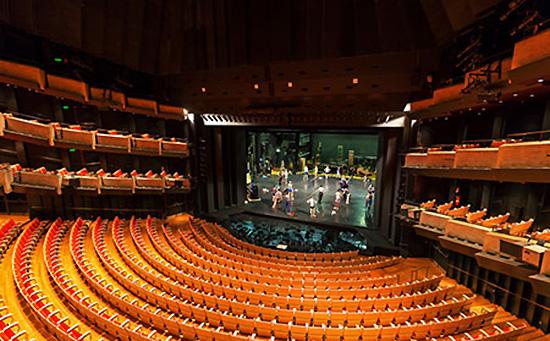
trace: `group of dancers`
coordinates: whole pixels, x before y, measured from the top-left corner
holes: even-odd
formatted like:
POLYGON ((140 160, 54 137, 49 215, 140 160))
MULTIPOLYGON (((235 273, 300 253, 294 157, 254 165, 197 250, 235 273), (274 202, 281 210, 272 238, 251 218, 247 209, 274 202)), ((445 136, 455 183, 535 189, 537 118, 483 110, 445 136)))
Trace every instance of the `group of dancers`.
MULTIPOLYGON (((296 192, 292 182, 289 179, 289 171, 286 169, 282 169, 279 175, 278 185, 274 186, 271 191, 272 197, 272 207, 275 211, 280 205, 286 215, 294 216, 293 206, 296 192)), ((350 205, 352 195, 350 187, 350 182, 353 178, 340 177, 338 168, 335 175, 340 178, 334 195, 331 212, 332 216, 336 215, 343 204, 350 205)), ((317 215, 323 208, 323 198, 328 187, 328 175, 331 169, 327 166, 325 170, 325 182, 323 186, 322 182, 307 198, 306 202, 309 208, 309 215, 314 219, 317 215)), ((367 214, 371 213, 374 202, 375 187, 366 175, 363 181, 366 188, 367 186, 367 194, 365 198, 365 209, 367 214)), ((304 168, 303 180, 307 186, 310 177, 307 165, 304 168)), ((318 176, 318 169, 315 165, 313 176, 314 183, 317 184, 318 176)))

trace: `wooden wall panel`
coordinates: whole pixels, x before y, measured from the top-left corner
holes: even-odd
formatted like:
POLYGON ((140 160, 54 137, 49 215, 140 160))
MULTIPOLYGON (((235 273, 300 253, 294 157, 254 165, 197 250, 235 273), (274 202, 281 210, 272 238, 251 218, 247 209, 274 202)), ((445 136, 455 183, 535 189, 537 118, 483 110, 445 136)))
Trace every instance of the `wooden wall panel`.
POLYGON ((142 52, 142 34, 145 12, 144 14, 145 0, 134 0, 135 4, 130 6, 126 6, 125 35, 125 40, 123 43, 123 63, 134 69, 139 69, 140 65, 140 56, 142 52))

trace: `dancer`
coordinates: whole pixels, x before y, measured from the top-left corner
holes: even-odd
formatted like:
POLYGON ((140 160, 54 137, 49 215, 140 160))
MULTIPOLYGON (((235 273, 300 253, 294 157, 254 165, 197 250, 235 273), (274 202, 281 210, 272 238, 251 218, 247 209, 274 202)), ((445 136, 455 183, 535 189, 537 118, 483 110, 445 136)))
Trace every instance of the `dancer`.
POLYGON ((276 188, 274 194, 273 192, 272 201, 272 208, 275 209, 282 199, 282 193, 280 189, 281 188, 276 188))
POLYGON ((321 205, 322 200, 324 193, 325 190, 323 186, 321 185, 318 190, 318 200, 317 200, 319 205, 321 205))
POLYGON ((303 172, 303 179, 304 181, 308 181, 309 177, 309 170, 307 165, 304 165, 303 172))
POLYGON ((315 199, 314 199, 312 195, 306 202, 309 204, 309 211, 310 217, 316 217, 316 203, 317 203, 315 199))

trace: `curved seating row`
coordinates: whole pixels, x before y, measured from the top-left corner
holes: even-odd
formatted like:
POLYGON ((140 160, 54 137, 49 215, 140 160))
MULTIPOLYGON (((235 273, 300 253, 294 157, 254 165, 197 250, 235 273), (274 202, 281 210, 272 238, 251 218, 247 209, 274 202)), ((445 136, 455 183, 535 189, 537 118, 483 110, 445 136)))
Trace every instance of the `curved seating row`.
POLYGON ((11 244, 17 237, 22 231, 21 224, 16 223, 13 219, 10 218, 2 223, 0 227, 0 259, 2 258, 7 250, 11 244))
MULTIPOLYGON (((199 298, 185 297, 196 302, 209 304, 214 307, 218 307, 222 306, 239 315, 251 312, 254 318, 258 317, 269 316, 271 321, 271 319, 281 317, 283 322, 288 322, 290 321, 313 324, 323 324, 330 325, 330 321, 346 324, 348 319, 358 322, 363 321, 364 324, 369 325, 371 320, 372 323, 384 324, 384 321, 411 321, 419 318, 429 318, 429 316, 439 316, 446 313, 450 314, 454 311, 459 311, 470 302, 470 298, 466 297, 459 300, 453 298, 449 304, 444 301, 438 304, 429 304, 422 307, 418 306, 411 310, 403 309, 398 310, 386 309, 383 311, 375 311, 365 312, 358 310, 358 303, 355 310, 343 311, 341 314, 330 310, 320 311, 308 310, 300 311, 300 308, 285 311, 285 307, 274 307, 263 305, 260 301, 260 307, 251 307, 249 301, 241 301, 240 304, 234 300, 230 301, 225 298, 212 295, 208 297, 198 295, 199 298)), ((143 250, 149 254, 151 250, 143 250)))
POLYGON ((147 134, 128 134, 119 132, 115 130, 87 130, 78 125, 68 125, 57 122, 43 123, 33 119, 28 119, 9 113, 0 113, 0 136, 11 139, 17 140, 24 136, 26 142, 45 143, 51 146, 66 147, 70 146, 84 150, 113 151, 134 154, 157 156, 187 157, 189 153, 189 146, 186 140, 178 138, 155 138, 147 134))
MULTIPOLYGON (((244 262, 248 262, 252 259, 257 261, 257 266, 269 267, 280 270, 289 271, 293 270, 304 273, 313 272, 311 273, 324 272, 340 272, 346 268, 355 272, 362 271, 367 271, 394 264, 396 260, 391 258, 374 256, 357 258, 353 264, 345 260, 333 263, 312 265, 304 261, 290 261, 268 256, 259 255, 228 244, 212 230, 208 228, 209 224, 199 220, 189 225, 190 230, 195 238, 211 251, 220 253, 225 256, 236 258, 240 261, 244 262), (204 230, 200 233, 195 227, 196 223, 204 230)), ((189 234, 183 238, 190 238, 189 234)), ((181 229, 179 233, 185 233, 181 229)))
MULTIPOLYGON (((235 285, 231 282, 216 281, 216 277, 211 277, 213 284, 207 284, 204 290, 219 296, 235 298, 242 302, 250 302, 256 304, 263 304, 267 306, 275 306, 318 311, 328 310, 335 311, 356 311, 360 309, 364 311, 405 308, 432 303, 451 297, 448 293, 455 287, 439 287, 433 290, 429 289, 423 292, 418 291, 411 294, 407 293, 402 295, 386 296, 379 295, 366 299, 335 299, 327 300, 321 297, 293 297, 288 295, 276 295, 276 289, 268 285, 263 286, 255 291, 250 288, 242 289, 240 284, 235 285)), ((181 270, 185 270, 186 259, 180 255, 185 253, 184 246, 178 245, 176 240, 171 244, 149 224, 147 228, 150 233, 152 243, 158 253, 174 266, 181 270), (179 249, 179 254, 175 251, 179 249)), ((150 251, 144 255, 152 253, 150 251)))
MULTIPOLYGON (((457 286, 440 284, 441 276, 426 272, 426 277, 410 281, 402 281, 390 276, 392 283, 374 282, 357 286, 354 291, 362 293, 347 296, 354 286, 345 281, 315 280, 296 274, 297 281, 282 285, 274 280, 281 276, 261 276, 257 278, 244 278, 245 272, 227 271, 244 255, 226 250, 231 262, 224 265, 218 264, 219 257, 205 257, 223 246, 212 239, 223 238, 223 231, 208 238, 209 229, 197 228, 194 234, 189 227, 176 228, 164 225, 160 220, 149 217, 145 219, 83 221, 85 220, 44 222, 36 220, 28 224, 15 244, 12 265, 17 291, 36 319, 54 338, 62 340, 118 339, 123 340, 251 340, 342 341, 375 340, 381 341, 435 339, 462 341, 481 339, 494 340, 511 339, 534 329, 523 321, 510 317, 491 325, 496 309, 470 308, 475 296, 457 286), (44 280, 35 277, 35 273, 43 271, 51 280, 52 291, 44 280), (326 283, 340 283, 340 287, 325 287, 326 283), (64 260, 67 250, 72 256, 64 260), (301 288, 293 293, 291 287, 301 288)), ((0 340, 29 340, 0 302, 0 340)), ((356 272, 357 280, 362 273, 367 279, 384 278, 384 274, 395 273, 406 260, 398 259, 396 263, 375 269, 356 272)), ((326 257, 327 272, 350 260, 326 257)), ((271 255, 283 263, 300 261, 301 256, 291 259, 271 255)), ((258 254, 269 255, 269 250, 260 250, 258 254)), ((349 266, 341 266, 342 275, 349 266)), ((321 265, 316 273, 324 274, 321 265)))
POLYGON ((303 260, 309 262, 308 264, 317 264, 317 262, 335 262, 345 260, 351 260, 360 256, 357 250, 353 251, 328 253, 306 253, 285 251, 265 248, 252 244, 247 243, 242 241, 237 238, 227 230, 219 227, 219 225, 215 224, 212 226, 230 243, 235 246, 240 246, 254 253, 267 256, 290 260, 303 260))
MULTIPOLYGON (((229 273, 234 277, 244 280, 261 283, 270 283, 282 286, 290 286, 307 288, 315 286, 319 289, 358 288, 380 285, 388 285, 397 283, 397 275, 380 275, 374 276, 373 271, 351 272, 340 272, 338 277, 335 272, 331 277, 323 278, 317 278, 317 273, 313 273, 311 278, 307 274, 294 271, 285 272, 286 277, 282 277, 280 272, 275 271, 233 260, 231 257, 223 257, 216 253, 211 252, 188 236, 180 239, 188 249, 186 260, 190 263, 201 266, 217 273, 229 273), (346 273, 346 277, 342 278, 342 273, 346 273)), ((382 263, 388 265, 384 260, 376 263, 377 264, 382 263)))
MULTIPOLYGON (((244 318, 243 318, 242 314, 239 323, 234 327, 238 327, 240 332, 253 335, 256 333, 265 333, 267 337, 271 336, 275 336, 277 332, 281 333, 281 328, 270 329, 262 328, 262 322, 267 322, 261 320, 258 315, 257 320, 244 318)), ((315 334, 315 326, 309 327, 307 323, 305 326, 298 325, 290 322, 288 326, 288 331, 284 330, 287 335, 289 331, 291 337, 298 339, 305 339, 307 331, 311 328, 315 334), (304 333, 304 328, 305 328, 306 333, 304 333)), ((343 328, 341 325, 337 328, 328 328, 324 325, 323 330, 331 330, 337 333, 341 330, 347 330, 354 335, 363 335, 362 332, 369 328, 343 328)), ((196 308, 195 309, 191 308, 191 313, 194 319, 198 319, 199 323, 204 318, 204 322, 211 323, 208 319, 206 311, 202 316, 197 306, 191 306, 196 308)), ((385 329, 389 333, 398 331, 394 326, 385 329)), ((148 280, 152 281, 159 280, 159 276, 149 276, 148 280)), ((146 276, 150 273, 151 269, 141 271, 141 275, 146 276)), ((211 316, 216 323, 224 317, 217 318, 217 316, 211 316)), ((139 268, 140 264, 136 263, 133 267, 135 271, 139 268)), ((230 324, 230 319, 226 319, 224 326, 230 324)), ((376 333, 376 329, 381 329, 375 326, 371 332, 372 333, 376 333)), ((465 315, 459 315, 466 319, 473 318, 465 315)), ((271 327, 275 326, 276 321, 271 321, 271 327)), ((210 309, 211 315, 215 315, 210 309)), ((147 265, 141 264, 142 268, 147 265)), ((162 286, 162 283, 157 284, 162 286)), ((441 331, 444 332, 443 328, 441 331)))
MULTIPOLYGON (((46 328, 60 340, 85 340, 89 334, 89 331, 85 331, 77 321, 70 321, 69 317, 63 316, 53 303, 49 299, 47 295, 43 293, 32 269, 31 258, 39 241, 49 226, 49 222, 37 222, 28 226, 17 241, 15 247, 12 260, 12 268, 16 285, 20 294, 40 321, 46 326, 46 328)), ((54 226, 62 222, 58 220, 51 224, 54 226)))

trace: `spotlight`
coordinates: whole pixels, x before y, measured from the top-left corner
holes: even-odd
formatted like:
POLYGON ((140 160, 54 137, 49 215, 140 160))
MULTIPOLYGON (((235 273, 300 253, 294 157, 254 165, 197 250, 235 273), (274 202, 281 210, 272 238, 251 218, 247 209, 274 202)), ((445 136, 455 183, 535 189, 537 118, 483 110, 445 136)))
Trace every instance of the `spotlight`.
POLYGON ((293 86, 293 82, 289 81, 287 84, 288 88, 292 88, 293 86))
POLYGON ((536 96, 534 94, 530 94, 530 95, 528 96, 532 98, 536 96))
POLYGON ((513 97, 518 97, 518 95, 519 94, 515 93, 514 92, 513 97))
POLYGON ((259 84, 257 83, 255 83, 253 87, 254 87, 255 90, 258 90, 259 88, 259 84))
POLYGON ((201 87, 201 91, 202 93, 206 93, 206 88, 205 87, 201 87))
POLYGON ((359 84, 359 79, 357 78, 353 78, 352 81, 353 84, 359 84))
POLYGON ((539 80, 538 78, 538 83, 543 83, 544 81, 544 79, 540 78, 539 80))

